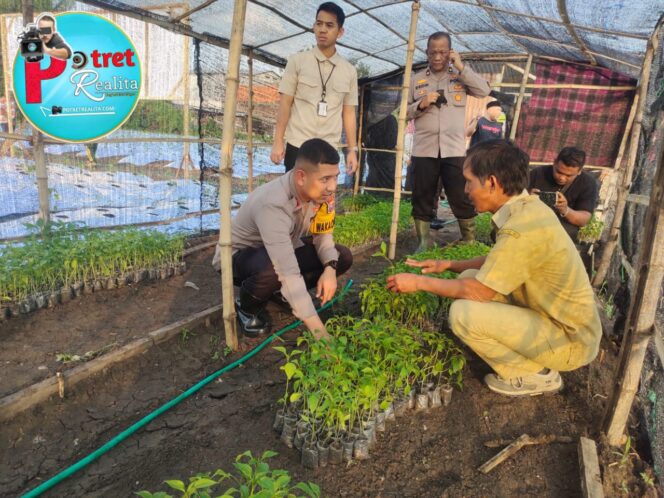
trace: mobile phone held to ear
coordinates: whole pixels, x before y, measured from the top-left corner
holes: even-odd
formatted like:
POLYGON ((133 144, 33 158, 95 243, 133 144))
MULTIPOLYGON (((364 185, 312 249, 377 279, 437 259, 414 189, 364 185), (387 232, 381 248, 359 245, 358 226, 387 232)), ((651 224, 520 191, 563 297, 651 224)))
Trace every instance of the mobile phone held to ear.
POLYGON ((557 192, 555 191, 542 191, 540 192, 539 193, 539 197, 542 202, 551 207, 555 206, 557 199, 557 192))

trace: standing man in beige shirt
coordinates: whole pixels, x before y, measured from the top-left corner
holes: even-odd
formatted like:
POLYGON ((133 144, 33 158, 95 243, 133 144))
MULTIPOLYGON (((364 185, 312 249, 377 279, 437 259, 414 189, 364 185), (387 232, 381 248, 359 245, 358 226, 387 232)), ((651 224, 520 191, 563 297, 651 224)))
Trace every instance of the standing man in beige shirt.
POLYGON ((346 173, 353 174, 357 168, 356 108, 358 100, 357 71, 353 66, 336 52, 336 41, 343 35, 345 15, 342 9, 332 1, 319 5, 313 30, 317 44, 315 48, 295 54, 289 58, 279 89, 281 95, 270 159, 276 164, 284 162, 287 172, 293 168, 298 149, 303 142, 311 138, 320 138, 335 146, 339 146, 343 123, 348 149, 346 157, 346 173))
POLYGON ((412 212, 419 241, 418 251, 425 250, 430 244, 430 226, 438 196, 437 187, 440 178, 451 208, 458 221, 463 241, 474 240, 474 223, 475 211, 464 190, 464 181, 462 169, 466 149, 465 140, 465 116, 467 95, 483 98, 491 92, 488 82, 463 63, 458 53, 451 49, 451 40, 449 34, 438 31, 429 37, 427 47, 428 67, 416 73, 412 78, 409 92, 408 119, 414 119, 415 129, 412 157, 413 177, 412 212))

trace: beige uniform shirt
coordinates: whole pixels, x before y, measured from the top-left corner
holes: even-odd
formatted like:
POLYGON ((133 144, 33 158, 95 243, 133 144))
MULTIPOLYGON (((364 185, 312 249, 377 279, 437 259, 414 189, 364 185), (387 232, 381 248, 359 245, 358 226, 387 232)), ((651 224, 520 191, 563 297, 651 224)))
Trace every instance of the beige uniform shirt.
MULTIPOLYGON (((332 234, 334 223, 334 197, 319 206, 312 202, 304 203, 297 198, 291 171, 284 175, 259 187, 250 194, 240 208, 232 222, 232 244, 234 253, 242 249, 249 248, 265 247, 282 285, 281 292, 291 305, 294 315, 300 319, 306 319, 316 314, 315 308, 308 292, 295 255, 295 249, 304 245, 300 238, 313 234, 313 242, 320 260, 323 264, 339 258, 339 254, 335 247, 332 234)), ((212 261, 214 267, 219 271, 219 246, 212 261)))
POLYGON ((356 106, 358 101, 357 73, 355 67, 337 53, 327 59, 316 46, 310 50, 298 53, 289 58, 279 88, 280 93, 295 97, 285 133, 286 142, 298 148, 303 142, 312 138, 320 138, 335 146, 340 143, 342 128, 342 109, 344 105, 356 106), (319 116, 318 106, 323 94, 323 85, 325 81, 325 101, 327 105, 327 116, 319 116))
POLYGON ((466 156, 465 117, 467 95, 471 95, 479 98, 488 96, 490 89, 488 82, 472 70, 466 63, 461 73, 444 71, 437 74, 427 68, 418 72, 412 77, 409 92, 407 118, 414 119, 415 131, 412 155, 416 157, 438 158, 440 152, 440 158, 466 156), (432 104, 424 110, 420 110, 418 106, 422 98, 432 91, 439 91, 447 100, 447 104, 442 104, 440 108, 432 104))
POLYGON ((593 360, 598 352, 602 329, 591 286, 579 254, 572 241, 565 232, 555 214, 536 195, 530 195, 524 190, 522 194, 514 197, 494 214, 492 219, 498 229, 496 243, 475 278, 483 284, 500 294, 508 296, 511 303, 531 309, 546 317, 563 330, 574 347, 570 364, 584 365, 593 360))

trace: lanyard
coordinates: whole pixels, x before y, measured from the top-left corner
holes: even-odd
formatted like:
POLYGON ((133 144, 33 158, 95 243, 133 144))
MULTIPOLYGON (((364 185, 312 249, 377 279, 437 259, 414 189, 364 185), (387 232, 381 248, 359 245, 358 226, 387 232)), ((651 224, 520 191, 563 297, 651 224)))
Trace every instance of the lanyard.
POLYGON ((330 64, 332 64, 332 68, 328 76, 327 75, 327 79, 323 80, 323 77, 321 67, 321 61, 317 59, 319 73, 322 86, 322 92, 321 101, 323 102, 325 101, 326 93, 326 87, 336 67, 336 65, 332 63, 330 61, 330 64))

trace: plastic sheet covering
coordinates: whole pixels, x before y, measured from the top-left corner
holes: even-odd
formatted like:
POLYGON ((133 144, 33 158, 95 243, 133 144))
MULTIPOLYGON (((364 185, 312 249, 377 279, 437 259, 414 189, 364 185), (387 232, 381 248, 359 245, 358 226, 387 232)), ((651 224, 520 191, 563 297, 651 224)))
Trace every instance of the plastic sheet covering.
MULTIPOLYGON (((563 21, 557 0, 485 0, 481 2, 469 0, 421 0, 417 41, 421 42, 433 31, 443 30, 451 33, 460 53, 474 52, 507 54, 531 52, 535 55, 553 56, 567 60, 589 62, 587 58, 563 21), (535 38, 534 42, 526 43, 523 36, 535 38)), ((649 36, 664 11, 664 0, 617 0, 609 3, 579 0, 567 0, 565 4, 571 22, 580 32, 581 41, 587 41, 598 54, 614 58, 625 57, 617 62, 604 58, 597 58, 601 64, 631 76, 638 76, 638 67, 644 55, 643 40, 649 36), (619 51, 613 43, 604 44, 587 33, 604 35, 606 31, 616 32, 626 38, 619 51)), ((378 55, 406 44, 412 2, 400 0, 338 0, 346 15, 345 34, 339 42, 348 49, 357 51, 351 62, 362 61, 370 70, 371 77, 393 70, 384 64, 394 63, 401 67, 406 61, 378 55)), ((313 25, 318 2, 301 2, 294 0, 248 0, 244 40, 245 47, 252 47, 282 63, 288 55, 307 46, 301 39, 313 25)), ((233 0, 219 0, 189 16, 185 23, 195 32, 209 34, 216 37, 222 42, 230 37, 233 0)), ((181 12, 166 0, 85 0, 92 4, 123 12, 147 13, 164 21, 181 12)), ((419 42, 414 62, 424 62, 423 46, 419 42)), ((204 0, 189 1, 189 8, 200 6, 204 0)), ((309 35, 307 39, 313 45, 313 37, 309 35)))

